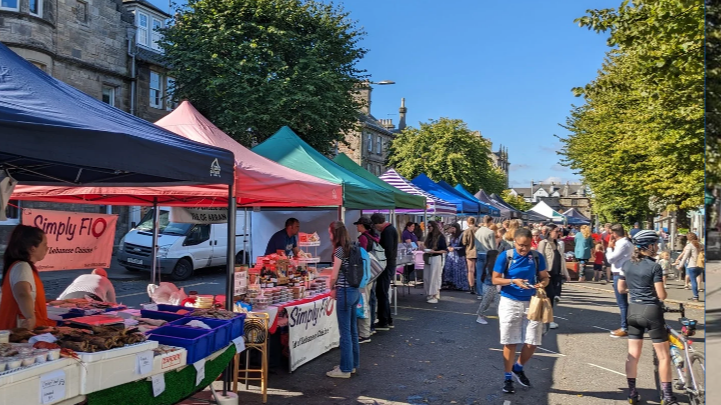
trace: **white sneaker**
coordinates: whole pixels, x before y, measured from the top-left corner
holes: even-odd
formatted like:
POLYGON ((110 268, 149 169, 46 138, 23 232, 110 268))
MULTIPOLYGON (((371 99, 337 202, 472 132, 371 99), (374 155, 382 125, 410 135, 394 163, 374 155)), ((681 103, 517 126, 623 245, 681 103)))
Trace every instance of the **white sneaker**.
POLYGON ((437 304, 438 302, 438 298, 437 300, 434 296, 434 298, 432 298, 428 300, 427 299, 427 303, 432 304, 437 304))
POLYGON ((338 378, 349 378, 351 377, 351 373, 347 372, 342 372, 339 367, 340 366, 336 366, 334 369, 326 373, 327 377, 338 378))
POLYGON ((476 321, 477 323, 485 325, 488 324, 487 320, 482 316, 478 316, 477 320, 476 321))
POLYGON ((553 322, 552 321, 549 325, 549 328, 552 329, 556 329, 560 326, 557 323, 553 322))

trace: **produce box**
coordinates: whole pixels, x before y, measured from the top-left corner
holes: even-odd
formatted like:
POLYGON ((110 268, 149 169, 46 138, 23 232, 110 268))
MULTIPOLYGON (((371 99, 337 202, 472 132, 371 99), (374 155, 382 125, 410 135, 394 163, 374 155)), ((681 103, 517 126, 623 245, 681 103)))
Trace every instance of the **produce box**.
POLYGON ((230 336, 232 323, 231 321, 208 318, 194 317, 188 316, 169 323, 170 325, 198 330, 206 330, 212 334, 211 347, 210 351, 216 351, 228 345, 231 340, 230 336), (193 320, 196 320, 204 323, 212 328, 209 330, 200 328, 196 328, 189 326, 184 326, 193 320))
POLYGON ((58 360, 30 367, 16 372, 4 373, 0 375, 0 404, 55 404, 79 396, 80 388, 80 371, 81 365, 75 360, 67 359, 58 360), (40 396, 44 394, 45 402, 40 396))
POLYGON ((184 327, 180 327, 172 325, 166 325, 153 330, 149 334, 147 338, 169 346, 184 347, 187 351, 187 360, 186 364, 192 364, 199 360, 208 356, 212 351, 213 343, 212 339, 214 338, 213 334, 206 330, 184 327))

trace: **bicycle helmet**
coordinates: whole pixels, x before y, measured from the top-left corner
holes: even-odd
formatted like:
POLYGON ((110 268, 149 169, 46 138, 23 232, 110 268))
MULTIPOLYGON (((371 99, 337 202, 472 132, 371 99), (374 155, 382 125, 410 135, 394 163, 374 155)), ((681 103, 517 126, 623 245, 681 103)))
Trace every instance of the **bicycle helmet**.
POLYGON ((644 249, 651 245, 658 243, 659 237, 655 231, 649 230, 642 230, 637 233, 632 239, 633 244, 639 248, 644 249))

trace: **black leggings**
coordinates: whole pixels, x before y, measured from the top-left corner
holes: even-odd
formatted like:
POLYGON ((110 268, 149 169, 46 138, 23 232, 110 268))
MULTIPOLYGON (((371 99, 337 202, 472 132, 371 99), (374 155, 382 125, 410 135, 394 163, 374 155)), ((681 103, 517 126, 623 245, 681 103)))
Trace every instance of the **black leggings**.
POLYGON ((654 343, 660 343, 668 341, 668 332, 665 327, 664 312, 661 306, 653 304, 642 304, 630 303, 628 309, 627 322, 628 320, 628 339, 643 339, 646 330, 654 343))

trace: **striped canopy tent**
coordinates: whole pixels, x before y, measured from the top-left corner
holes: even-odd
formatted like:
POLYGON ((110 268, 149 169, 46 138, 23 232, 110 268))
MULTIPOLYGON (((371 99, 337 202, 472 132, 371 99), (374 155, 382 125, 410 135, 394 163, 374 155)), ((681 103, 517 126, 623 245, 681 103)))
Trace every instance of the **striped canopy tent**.
MULTIPOLYGON (((410 181, 393 169, 389 169, 379 178, 394 187, 404 192, 420 196, 426 197, 427 215, 456 215, 456 205, 444 200, 443 200, 428 193, 416 186, 410 181)), ((423 215, 424 211, 396 209, 396 213, 403 213, 413 215, 423 215)))

